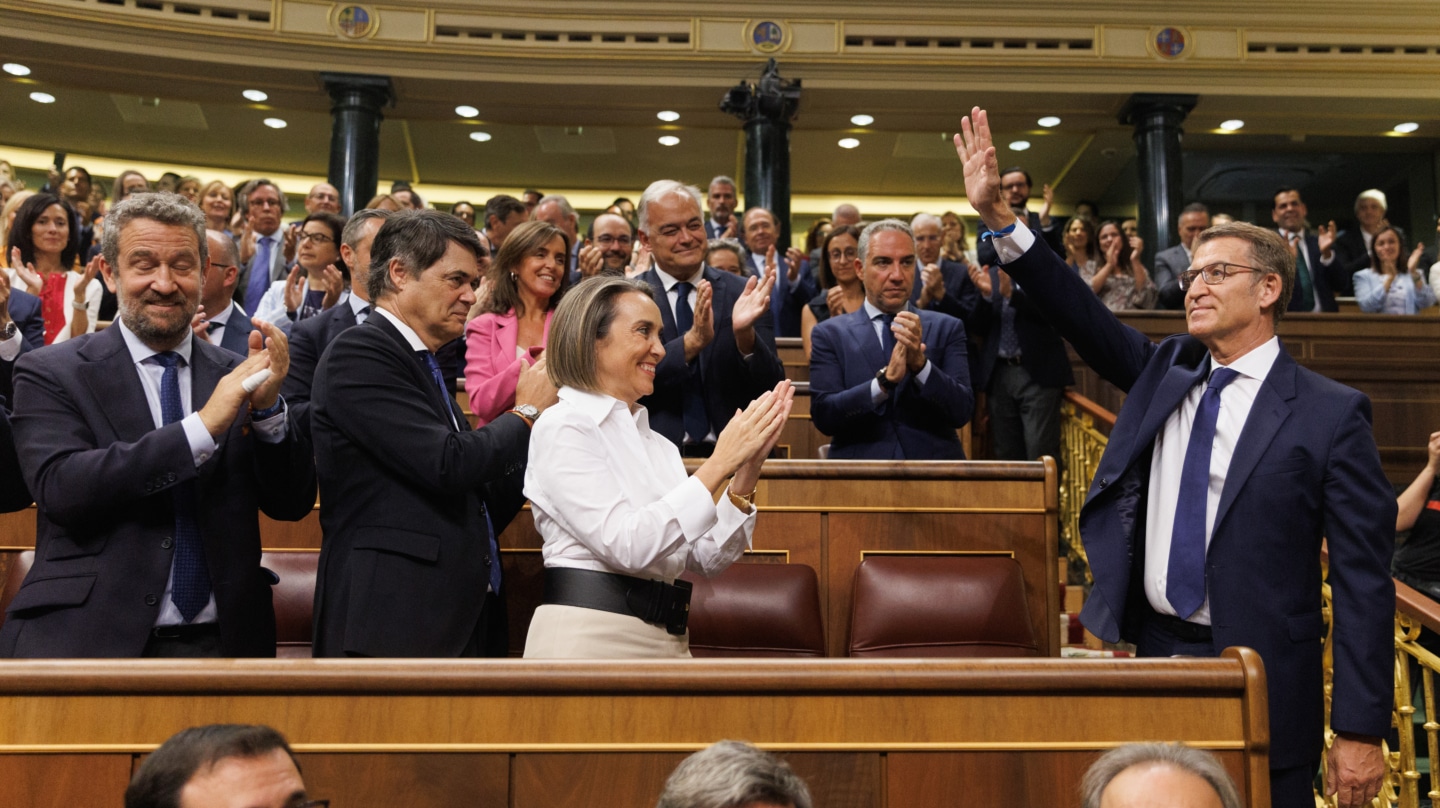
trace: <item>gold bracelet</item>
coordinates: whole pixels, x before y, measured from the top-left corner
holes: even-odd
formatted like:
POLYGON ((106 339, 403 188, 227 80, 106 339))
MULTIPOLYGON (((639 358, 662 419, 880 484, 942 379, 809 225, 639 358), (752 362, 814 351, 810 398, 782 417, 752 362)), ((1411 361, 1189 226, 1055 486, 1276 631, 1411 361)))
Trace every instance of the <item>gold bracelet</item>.
POLYGON ((753 509, 753 501, 754 491, 746 495, 741 495, 734 492, 733 488, 727 488, 727 494, 733 506, 742 511, 748 513, 753 509))

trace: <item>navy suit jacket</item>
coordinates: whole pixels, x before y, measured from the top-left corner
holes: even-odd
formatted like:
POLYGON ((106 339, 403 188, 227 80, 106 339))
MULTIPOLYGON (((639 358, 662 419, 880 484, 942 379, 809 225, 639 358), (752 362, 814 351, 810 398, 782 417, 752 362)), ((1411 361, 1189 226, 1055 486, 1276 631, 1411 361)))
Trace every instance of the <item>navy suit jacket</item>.
MULTIPOLYGON (((966 264, 942 259, 939 263, 945 291, 943 297, 928 304, 927 310, 940 312, 967 322, 974 314, 975 308, 979 301, 978 292, 970 281, 966 264)), ((923 268, 917 264, 912 290, 911 303, 918 306, 923 285, 922 274, 923 268)))
POLYGON ((12 287, 8 308, 10 317, 16 324, 22 335, 23 343, 23 350, 30 351, 44 347, 44 329, 40 298, 27 292, 12 287))
MULTIPOLYGON (((195 482, 199 525, 217 608, 222 652, 228 656, 275 656, 275 629, 270 587, 275 578, 260 566, 259 510, 274 519, 297 521, 313 511, 316 490, 312 450, 291 419, 284 441, 272 445, 256 440, 243 413, 219 440, 217 452, 197 469, 181 423, 156 428, 137 372, 118 325, 24 355, 17 361, 14 430, 18 453, 30 488, 38 502, 35 563, 13 601, 0 634, 0 657, 140 657, 159 612, 172 565, 174 521, 171 488, 185 481, 195 482)), ((196 410, 206 402, 220 379, 242 360, 197 338, 192 344, 192 397, 196 410)))
POLYGON ((754 324, 754 350, 748 358, 742 356, 736 346, 731 320, 734 305, 748 280, 706 265, 702 277, 711 283, 713 295, 714 337, 692 362, 686 363, 682 332, 678 331, 666 291, 656 270, 651 269, 639 277, 651 286, 653 298, 662 315, 663 325, 662 333, 666 354, 657 366, 654 393, 639 400, 648 410, 651 428, 680 446, 684 440, 683 395, 685 382, 697 375, 711 428, 717 436, 737 409, 743 409, 758 396, 775 387, 785 376, 776 354, 771 319, 761 315, 754 324))
MULTIPOLYGON (((1206 582, 1216 649, 1245 645, 1259 652, 1266 668, 1272 737, 1271 768, 1312 764, 1321 752, 1323 723, 1320 547, 1322 538, 1329 542, 1329 581, 1334 595, 1334 696, 1331 721, 1334 730, 1376 736, 1387 734, 1391 715, 1394 591, 1389 572, 1396 511, 1395 495, 1382 470, 1372 431, 1369 400, 1362 394, 1301 367, 1282 349, 1254 402, 1226 476, 1206 558, 1206 582)), ((1096 583, 1080 617, 1088 629, 1106 641, 1131 638, 1150 608, 1143 590, 1146 502, 1154 441, 1172 412, 1209 371, 1209 353, 1196 338, 1179 334, 1157 344, 1117 320, 1074 272, 1042 248, 1033 248, 1007 267, 1092 368, 1127 394, 1082 510, 1080 528, 1096 583)))
POLYGON ((874 328, 863 309, 821 322, 813 331, 810 370, 813 421, 818 430, 833 438, 829 456, 834 459, 964 459, 963 447, 955 431, 970 421, 974 401, 969 379, 964 325, 958 319, 936 312, 920 310, 923 343, 932 368, 923 386, 916 377, 907 375, 889 397, 878 406, 872 400, 872 381, 889 362, 874 328))
POLYGON ((310 409, 312 388, 317 367, 326 349, 339 334, 356 324, 355 315, 348 302, 342 302, 314 316, 294 323, 289 338, 290 369, 282 386, 282 392, 297 421, 308 436, 311 429, 310 409))
POLYGON ((314 623, 314 656, 456 657, 466 650, 481 620, 490 566, 501 562, 490 554, 486 511, 498 537, 525 501, 521 492, 530 431, 525 421, 517 415, 502 416, 474 432, 450 395, 440 393, 427 367, 388 319, 377 313, 339 335, 320 359, 314 379, 311 416, 321 497, 322 548, 316 585, 314 623))
MULTIPOLYGON (((255 329, 249 317, 241 307, 232 302, 232 312, 225 325, 221 338, 220 347, 230 351, 244 358, 249 356, 249 334, 255 329)), ((293 347, 292 356, 291 372, 293 372, 293 347)))
POLYGON ((821 291, 808 261, 802 263, 793 291, 788 278, 789 268, 788 260, 782 255, 777 255, 777 280, 771 294, 771 309, 774 322, 774 334, 778 337, 801 337, 801 314, 807 303, 821 291))
MULTIPOLYGON (((1064 342, 1040 310, 1032 302, 1024 287, 1016 281, 1008 304, 1015 310, 1014 326, 1021 350, 1021 364, 1036 384, 1045 387, 1063 387, 1074 383, 1073 374, 1064 342)), ((991 296, 989 300, 980 299, 971 318, 966 321, 972 336, 985 336, 978 356, 972 360, 972 376, 976 389, 987 390, 997 361, 1001 333, 1004 298, 1000 291, 999 266, 990 264, 991 296)))

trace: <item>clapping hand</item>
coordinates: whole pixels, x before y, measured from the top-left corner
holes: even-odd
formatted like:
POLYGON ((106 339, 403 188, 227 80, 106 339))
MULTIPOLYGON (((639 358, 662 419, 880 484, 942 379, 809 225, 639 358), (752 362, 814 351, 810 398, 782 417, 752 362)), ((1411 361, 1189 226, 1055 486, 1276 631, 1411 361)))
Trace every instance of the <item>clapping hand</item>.
POLYGON ((993 293, 993 286, 988 266, 984 267, 973 265, 968 266, 968 275, 970 279, 983 299, 989 299, 993 293))
POLYGON ((33 263, 23 263, 21 252, 18 247, 13 247, 11 251, 10 265, 18 277, 27 287, 26 291, 33 295, 39 296, 43 285, 43 279, 35 268, 33 263))
POLYGON ((626 268, 625 274, 627 278, 633 278, 643 274, 649 270, 652 259, 652 254, 650 248, 646 245, 640 245, 636 251, 632 264, 626 268))
POLYGON ((798 279, 803 265, 808 260, 808 256, 801 250, 795 247, 791 247, 786 251, 787 269, 788 280, 792 283, 798 279))
POLYGON ((289 273, 283 291, 283 300, 286 311, 293 316, 297 313, 304 299, 306 282, 306 270, 297 264, 289 273))
POLYGON ((924 308, 937 301, 942 300, 946 292, 942 271, 937 264, 926 264, 921 271, 922 288, 919 300, 919 307, 924 308))
POLYGON ((325 285, 325 292, 322 302, 322 310, 327 310, 338 303, 345 288, 344 276, 334 264, 329 264, 322 272, 325 285))
POLYGON ((208 321, 205 316, 205 312, 203 304, 197 306, 196 313, 192 319, 191 328, 196 338, 207 342, 211 342, 208 326, 208 321))
POLYGON ((701 467, 705 474, 697 473, 703 481, 712 475, 718 475, 718 479, 733 475, 731 490, 746 495, 754 492, 762 463, 777 443, 793 405, 794 389, 790 380, 781 380, 773 390, 766 392, 756 399, 743 411, 738 411, 718 436, 712 457, 701 467))
POLYGON ((1326 225, 1322 225, 1317 228, 1317 239, 1319 248, 1322 258, 1329 255, 1332 251, 1336 235, 1336 226, 1333 220, 1326 225))
POLYGON ((582 278, 589 278, 599 274, 603 267, 603 252, 597 247, 587 241, 580 249, 578 257, 578 268, 582 278))
POLYGON ((692 361, 714 338, 714 322, 712 302, 713 290, 709 282, 701 279, 696 285, 696 298, 693 308, 693 322, 691 328, 682 336, 686 362, 692 361))

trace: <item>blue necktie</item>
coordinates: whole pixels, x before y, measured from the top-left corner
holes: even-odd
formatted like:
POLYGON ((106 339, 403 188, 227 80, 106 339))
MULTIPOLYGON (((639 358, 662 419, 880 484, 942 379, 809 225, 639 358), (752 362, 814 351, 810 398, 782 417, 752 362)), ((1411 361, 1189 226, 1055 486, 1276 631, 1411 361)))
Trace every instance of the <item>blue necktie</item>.
MULTIPOLYGON (((196 493, 193 479, 173 486, 175 548, 172 563, 172 586, 171 599, 187 623, 194 619, 208 603, 211 595, 211 585, 196 516, 196 493)), ((163 423, 167 425, 180 421, 184 416, 178 378, 178 368, 181 358, 178 354, 168 351, 154 355, 155 362, 163 367, 160 390, 163 423)))
POLYGON ((880 338, 884 361, 888 364, 893 352, 896 342, 892 328, 895 318, 895 314, 882 313, 876 315, 876 319, 880 321, 880 338))
MULTIPOLYGON (((500 592, 501 578, 500 557, 496 535, 487 509, 482 500, 482 511, 486 521, 487 535, 491 561, 489 572, 489 582, 491 590, 496 594, 500 592)), ((450 394, 446 387, 441 369, 434 355, 426 350, 416 351, 422 357, 439 389, 448 414, 453 427, 459 424, 454 420, 454 415, 449 403, 450 394)))
POLYGON ((257 239, 256 254, 252 260, 250 272, 245 294, 245 309, 249 315, 254 316, 263 297, 270 286, 270 279, 272 248, 272 244, 269 237, 262 236, 257 239))
POLYGON ((1182 619, 1194 614, 1205 601, 1206 521, 1211 459, 1222 390, 1240 374, 1228 368, 1218 368, 1211 374, 1208 387, 1202 396, 1193 424, 1183 464, 1167 569, 1166 598, 1182 619))
MULTIPOLYGON (((692 365, 690 376, 686 380, 683 387, 683 423, 685 431, 693 443, 702 443, 710 431, 703 398, 700 393, 697 368, 692 365)), ((675 315, 677 330, 682 337, 693 327, 694 315, 689 299, 690 294, 694 287, 689 282, 679 282, 673 287, 677 293, 675 315)))

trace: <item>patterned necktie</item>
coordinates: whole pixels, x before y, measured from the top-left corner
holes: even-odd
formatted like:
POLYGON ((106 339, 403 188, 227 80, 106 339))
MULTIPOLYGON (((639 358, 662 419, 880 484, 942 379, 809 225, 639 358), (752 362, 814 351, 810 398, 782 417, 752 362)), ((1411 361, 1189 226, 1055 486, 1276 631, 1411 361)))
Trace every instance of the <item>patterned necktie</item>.
MULTIPOLYGON (((703 398, 699 392, 698 367, 692 363, 690 373, 683 386, 682 418, 685 431, 693 443, 703 442, 710 431, 703 398)), ((674 285, 677 296, 675 307, 675 315, 677 330, 682 337, 693 327, 694 315, 689 298, 694 286, 687 282, 680 282, 674 285)))
MULTIPOLYGON (((193 479, 178 484, 171 489, 174 507, 174 554, 172 562, 172 584, 171 599, 187 623, 194 619, 208 603, 211 595, 211 585, 196 516, 196 493, 193 479)), ((168 351, 154 355, 154 361, 163 367, 160 390, 163 423, 167 425, 180 421, 185 416, 179 387, 178 370, 181 358, 178 354, 168 351)))
POLYGON ((254 316, 264 295, 270 286, 271 259, 273 247, 270 237, 262 236, 257 238, 256 253, 252 260, 249 278, 245 294, 246 311, 249 315, 254 316))
POLYGON ((1167 569, 1166 598, 1181 618, 1187 618, 1200 608, 1205 599, 1206 527, 1211 458, 1222 389, 1240 374, 1228 368, 1217 368, 1211 375, 1207 389, 1202 396, 1194 420, 1183 464, 1167 569))
POLYGON ((1296 251, 1296 293, 1303 311, 1313 311, 1315 303, 1313 288, 1313 280, 1306 256, 1303 240, 1300 233, 1290 233, 1290 240, 1296 251))
POLYGON ((896 315, 882 312, 873 318, 880 322, 880 340, 884 359, 888 364, 896 343, 892 328, 896 315))
POLYGON ((357 324, 363 324, 369 317, 372 311, 372 306, 368 304, 360 309, 356 316, 357 324))
POLYGON ((427 350, 421 350, 416 352, 427 366, 440 392, 442 402, 450 419, 452 426, 458 428, 458 424, 455 420, 453 409, 449 405, 450 394, 444 380, 444 376, 438 362, 433 354, 427 350))

